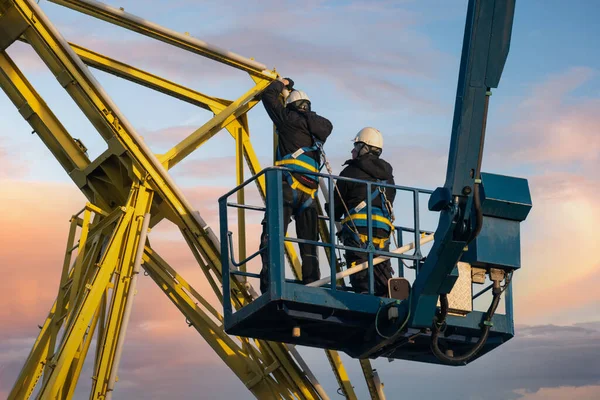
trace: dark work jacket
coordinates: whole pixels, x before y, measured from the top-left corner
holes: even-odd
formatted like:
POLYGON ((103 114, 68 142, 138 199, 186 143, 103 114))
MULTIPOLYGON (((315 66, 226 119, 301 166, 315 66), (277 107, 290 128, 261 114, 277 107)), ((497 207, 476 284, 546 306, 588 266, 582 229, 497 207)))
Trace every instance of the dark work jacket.
MULTIPOLYGON (((318 140, 324 143, 331 133, 333 128, 331 122, 327 119, 318 115, 314 112, 307 112, 294 110, 290 107, 285 107, 281 102, 279 97, 285 87, 281 81, 273 81, 264 91, 261 98, 266 111, 276 127, 278 135, 278 150, 281 157, 294 152, 303 147, 310 147, 314 145, 313 137, 318 140)), ((319 155, 317 151, 316 150, 305 154, 319 162, 319 155)))
MULTIPOLYGON (((345 162, 346 167, 341 171, 340 176, 369 181, 384 180, 388 184, 394 185, 393 170, 392 166, 384 160, 372 154, 366 154, 356 159, 352 159, 345 162)), ((337 180, 337 186, 340 193, 334 192, 334 204, 335 220, 339 221, 345 213, 345 209, 340 197, 344 200, 349 211, 363 201, 367 202, 367 191, 366 184, 337 180)), ((392 204, 396 194, 395 188, 386 188, 386 197, 392 204)), ((383 209, 384 205, 382 205, 381 196, 377 196, 372 202, 372 207, 378 207, 383 209)), ((377 186, 372 186, 370 196, 373 190, 379 189, 377 186)))

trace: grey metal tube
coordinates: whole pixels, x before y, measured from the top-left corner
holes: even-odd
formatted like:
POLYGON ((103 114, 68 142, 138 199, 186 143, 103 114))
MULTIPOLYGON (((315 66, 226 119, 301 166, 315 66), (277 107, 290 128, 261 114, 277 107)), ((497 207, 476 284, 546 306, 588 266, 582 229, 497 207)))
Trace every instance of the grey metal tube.
POLYGON ((133 298, 135 295, 136 288, 147 236, 151 216, 149 213, 144 215, 141 229, 139 242, 137 247, 132 274, 129 290, 127 296, 123 319, 116 346, 115 357, 112 368, 107 387, 107 391, 105 397, 106 400, 111 400, 114 387, 120 362, 127 329, 133 304, 133 298))
MULTIPOLYGON (((369 262, 363 262, 336 274, 334 280, 342 279, 346 277, 369 268, 369 262)), ((390 253, 402 254, 415 248, 415 243, 412 242, 394 250, 390 253)), ((311 287, 320 287, 332 281, 331 276, 330 276, 305 285, 311 287)), ((434 234, 430 234, 420 238, 420 244, 421 246, 434 240, 434 234)), ((381 263, 393 257, 387 256, 380 256, 373 259, 373 266, 381 263)))
POLYGON ((373 382, 376 388, 377 393, 379 397, 379 400, 386 400, 386 398, 385 394, 383 390, 383 383, 382 383, 378 374, 374 369, 373 371, 373 382))
POLYGON ((175 31, 161 26, 129 13, 125 11, 94 0, 50 0, 51 2, 71 8, 85 8, 100 12, 107 14, 116 19, 121 19, 154 31, 157 33, 166 37, 171 37, 179 41, 201 50, 209 55, 226 58, 251 69, 262 72, 268 68, 265 65, 251 59, 210 44, 201 40, 175 31))
POLYGON ((296 360, 296 361, 305 373, 310 381, 311 381, 317 393, 318 393, 322 400, 330 400, 327 394, 319 382, 316 377, 311 371, 308 366, 299 353, 295 346, 296 345, 286 344, 288 350, 296 360))

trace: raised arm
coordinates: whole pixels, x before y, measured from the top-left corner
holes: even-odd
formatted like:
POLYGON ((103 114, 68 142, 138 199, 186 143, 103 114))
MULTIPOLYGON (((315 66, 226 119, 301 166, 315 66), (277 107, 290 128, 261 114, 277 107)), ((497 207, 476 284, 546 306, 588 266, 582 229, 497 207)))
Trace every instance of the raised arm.
POLYGON ((327 119, 319 115, 314 112, 308 112, 306 117, 309 130, 314 137, 321 142, 325 142, 328 137, 331 133, 333 128, 332 123, 327 119))
POLYGON ((277 80, 271 83, 262 93, 261 99, 267 113, 273 122, 278 128, 285 122, 287 113, 288 112, 280 100, 280 96, 286 85, 286 80, 281 81, 277 80))

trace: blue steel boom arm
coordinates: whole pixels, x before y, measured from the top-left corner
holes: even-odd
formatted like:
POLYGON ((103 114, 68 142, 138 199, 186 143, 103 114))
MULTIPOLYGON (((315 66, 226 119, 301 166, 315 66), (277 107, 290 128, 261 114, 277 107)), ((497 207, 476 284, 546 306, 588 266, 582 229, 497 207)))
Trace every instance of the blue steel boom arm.
MULTIPOLYGON (((298 284, 285 279, 283 250, 285 241, 335 248, 347 248, 336 244, 332 235, 328 244, 283 237, 282 226, 281 170, 277 168, 266 170, 267 190, 266 216, 269 241, 268 246, 270 283, 269 290, 255 301, 234 313, 225 299, 224 308, 226 332, 240 336, 341 350, 353 357, 361 359, 384 357, 456 365, 462 365, 492 350, 513 336, 512 301, 509 283, 513 271, 520 267, 520 240, 519 225, 526 217, 532 206, 527 181, 523 179, 484 173, 485 188, 482 184, 481 163, 490 90, 497 87, 508 54, 514 12, 515 0, 469 0, 445 185, 431 194, 429 209, 440 213, 434 244, 425 261, 421 257, 418 236, 423 232, 419 226, 419 194, 421 189, 395 187, 412 192, 415 206, 414 215, 415 255, 387 254, 370 245, 369 257, 387 256, 410 259, 419 263, 416 277, 409 295, 386 299, 338 290, 336 285, 318 288, 298 284), (493 300, 487 312, 473 311, 472 300, 489 289, 484 289, 474 296, 469 292, 470 308, 458 308, 462 318, 447 316, 450 310, 447 294, 460 294, 462 302, 466 294, 452 291, 458 277, 455 269, 460 260, 476 269, 475 278, 461 274, 461 284, 481 283, 481 270, 489 274, 493 284, 493 300), (505 300, 505 315, 494 315, 504 288, 508 290, 505 300), (302 335, 290 333, 289 327, 301 329, 302 335)), ((238 187, 220 199, 223 266, 229 264, 227 218, 228 198, 236 192, 238 187)), ((334 180, 349 179, 325 174, 331 189, 334 180)), ((370 285, 374 285, 373 267, 369 266, 370 285)), ((229 282, 224 274, 224 291, 228 292, 229 282)), ((335 262, 330 264, 332 277, 336 275, 335 262)), ((366 210, 371 210, 368 196, 366 210)), ((330 234, 334 231, 330 218, 330 234)), ((332 191, 329 205, 333 204, 332 191)))
POLYGON ((445 187, 438 188, 430 198, 429 207, 431 211, 440 211, 439 225, 436 231, 434 244, 413 286, 410 310, 404 309, 405 316, 409 317, 409 326, 425 328, 431 327, 436 311, 436 305, 439 295, 449 293, 455 283, 451 274, 469 242, 475 237, 481 228, 482 220, 481 206, 479 201, 481 178, 480 173, 490 88, 497 88, 508 53, 514 14, 515 0, 469 0, 456 100, 445 187))

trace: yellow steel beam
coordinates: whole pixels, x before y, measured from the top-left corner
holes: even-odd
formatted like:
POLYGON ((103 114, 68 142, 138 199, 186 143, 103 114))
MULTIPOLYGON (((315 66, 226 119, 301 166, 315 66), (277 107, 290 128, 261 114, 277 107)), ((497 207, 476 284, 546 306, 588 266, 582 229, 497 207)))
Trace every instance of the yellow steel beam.
MULTIPOLYGON (((100 310, 100 317, 98 322, 98 326, 97 337, 101 338, 104 337, 106 330, 106 319, 108 304, 108 300, 110 293, 110 289, 111 288, 107 287, 101 298, 99 310, 100 310)), ((102 346, 103 342, 100 340, 96 340, 96 345, 94 361, 94 367, 93 372, 97 371, 99 367, 100 355, 102 351, 102 346)), ((95 375, 92 376, 92 380, 95 379, 95 375)))
POLYGON ((48 20, 35 3, 30 0, 13 0, 16 6, 30 26, 25 35, 27 39, 34 49, 44 60, 87 117, 107 141, 115 137, 127 151, 132 160, 139 170, 146 171, 155 191, 176 214, 181 224, 194 233, 202 243, 212 263, 220 266, 216 241, 209 239, 200 221, 193 217, 192 208, 171 180, 167 173, 118 109, 112 102, 77 56, 48 20))
MULTIPOLYGON (((112 74, 155 90, 203 108, 208 108, 216 114, 220 114, 227 106, 231 105, 231 101, 209 97, 178 84, 172 82, 87 49, 70 42, 71 47, 82 59, 85 63, 112 74)), ((249 104, 233 112, 238 117, 234 119, 231 115, 223 121, 226 114, 216 116, 221 120, 212 120, 195 132, 197 139, 195 148, 199 147, 220 130, 225 127, 236 140, 239 130, 242 129, 242 144, 244 157, 253 175, 257 174, 261 169, 260 164, 249 139, 247 124, 245 120, 245 113, 257 103, 253 101, 249 104)), ((292 242, 285 242, 286 254, 296 278, 301 278, 301 266, 292 242)), ((265 192, 265 179, 262 175, 257 181, 259 192, 264 200, 265 192)), ((176 162, 166 162, 169 153, 162 156, 163 163, 168 163, 165 167, 170 169, 176 162)), ((191 135, 186 141, 190 142, 194 140, 191 135)), ((259 79, 254 80, 259 83, 265 83, 259 79)), ((170 153, 175 154, 175 147, 170 153)))
MULTIPOLYGON (((100 54, 73 43, 69 43, 73 50, 86 64, 124 79, 131 81, 189 103, 210 110, 217 115, 233 102, 232 101, 211 97, 137 68, 100 54)), ((225 127, 235 139, 242 128, 242 141, 243 153, 252 174, 258 173, 261 169, 260 165, 250 142, 245 114, 250 108, 246 107, 235 112, 237 119, 227 118, 225 127)), ((259 190, 264 199, 264 177, 260 177, 259 190)), ((257 103, 252 102, 252 106, 257 103)))
POLYGON ((231 101, 205 95, 168 80, 95 52, 73 43, 69 43, 72 48, 79 57, 88 65, 121 78, 131 81, 195 105, 210 111, 217 113, 231 104, 231 101))
POLYGON ((189 322, 205 339, 212 348, 245 385, 259 378, 255 385, 248 388, 257 398, 271 398, 273 388, 277 386, 276 382, 266 374, 244 354, 237 344, 230 337, 224 333, 222 326, 218 326, 211 317, 205 314, 203 310, 197 305, 184 288, 190 286, 179 275, 177 281, 166 270, 172 270, 162 258, 150 248, 146 247, 144 255, 144 268, 150 276, 165 293, 174 304, 186 317, 189 322))
MULTIPOLYGON (((231 101, 207 96, 176 83, 172 82, 116 60, 112 59, 70 42, 71 47, 82 59, 87 64, 122 78, 142 85, 168 95, 198 106, 209 109, 216 114, 220 114, 227 106, 231 105, 231 101)), ((240 128, 243 135, 242 145, 244 156, 252 174, 257 174, 261 169, 260 164, 249 139, 247 124, 240 122, 244 120, 246 112, 255 105, 257 101, 253 101, 233 111, 237 119, 230 114, 224 121, 225 114, 217 116, 219 120, 212 120, 185 140, 189 143, 196 137, 196 145, 192 150, 200 146, 221 129, 225 127, 235 139, 240 128)), ((296 278, 301 278, 301 265, 292 242, 285 242, 286 254, 296 278)), ((264 200, 265 192, 265 179, 262 175, 256 182, 260 193, 264 200)), ((164 166, 170 169, 177 162, 168 162, 169 152, 161 157, 169 164, 164 166)), ((261 79, 255 79, 260 84, 265 84, 261 79)), ((176 147, 171 150, 172 155, 176 153, 176 147)), ((182 141, 178 146, 185 146, 182 141)))
MULTIPOLYGON (((278 382, 286 381, 289 388, 295 388, 298 393, 304 393, 304 398, 319 398, 313 396, 308 388, 310 385, 306 374, 301 371, 291 359, 289 354, 282 344, 270 342, 257 341, 262 357, 267 357, 266 361, 267 365, 283 365, 283 368, 274 370, 273 373, 278 382)), ((236 290, 237 296, 233 296, 233 301, 237 309, 247 304, 251 299, 247 292, 243 291, 244 286, 236 286, 236 290)), ((178 281, 185 286, 187 291, 196 299, 202 299, 200 295, 179 276, 175 275, 175 271, 171 271, 178 281)), ((197 252, 193 238, 183 232, 187 242, 200 263, 202 263, 197 252)), ((217 284, 210 273, 205 266, 204 271, 210 283, 215 285, 217 284)), ((220 302, 222 303, 222 295, 220 291, 216 291, 220 302)), ((220 281, 222 277, 218 271, 213 271, 220 281)), ((218 319, 222 322, 222 316, 218 315, 218 319)), ((171 268, 164 264, 163 269, 171 268)), ((247 342, 247 340, 240 338, 243 342, 247 342)), ((222 334, 227 335, 223 330, 222 334)), ((240 283, 236 279, 235 283, 240 283)))
POLYGON ((133 207, 129 206, 120 220, 112 236, 106 252, 103 256, 97 274, 91 283, 86 285, 83 302, 79 308, 71 311, 75 314, 73 322, 67 329, 64 335, 63 343, 52 362, 50 376, 43 386, 38 397, 42 399, 52 399, 56 397, 57 393, 65 379, 78 347, 82 342, 88 326, 98 306, 106 288, 113 274, 120 253, 122 240, 133 214, 133 207))
POLYGON ((0 51, 3 51, 22 35, 22 33, 26 30, 28 26, 20 17, 18 12, 11 3, 7 1, 0 2, 0 26, 3 26, 0 29, 0 51))
MULTIPOLYGON (((211 111, 217 115, 233 102, 232 101, 211 97, 137 68, 100 54, 73 43, 69 43, 77 55, 88 65, 119 77, 139 84, 167 95, 211 111)), ((243 138, 242 142, 244 155, 252 175, 257 174, 261 169, 260 164, 253 149, 249 136, 245 113, 236 112, 237 120, 228 119, 228 123, 225 127, 235 139, 241 128, 243 138)), ((260 177, 258 186, 261 195, 264 199, 264 177, 260 177)))
POLYGON ((204 260, 200 250, 196 246, 197 242, 196 242, 194 237, 189 231, 185 230, 181 230, 182 235, 186 241, 196 260, 204 273, 206 278, 221 304, 223 301, 223 297, 222 292, 220 288, 221 277, 220 270, 213 268, 208 264, 204 260), (214 274, 213 276, 211 273, 212 271, 214 274))
POLYGON ((382 384, 375 380, 375 372, 372 367, 371 363, 369 359, 360 359, 359 362, 365 378, 370 395, 372 400, 386 400, 383 390, 382 384))
MULTIPOLYGON (((145 86, 193 104, 199 105, 198 99, 201 95, 181 85, 170 82, 128 65, 93 52, 71 43, 71 47, 81 56, 88 65, 94 66, 123 78, 139 83, 145 86)), ((239 160, 240 152, 242 153, 252 174, 256 174, 262 169, 254 151, 249 137, 245 113, 235 119, 229 118, 226 127, 236 142, 236 173, 239 185, 243 179, 243 170, 239 160)), ((296 278, 301 278, 301 265, 292 243, 286 242, 286 254, 296 278)), ((245 229, 242 222, 239 233, 240 241, 240 250, 238 258, 243 259, 246 251, 243 247, 245 236, 245 229)), ((220 292, 217 288, 217 284, 210 275, 204 266, 204 273, 221 300, 220 292)), ((256 182, 260 193, 264 200, 265 186, 264 177, 256 182)), ((343 366, 341 359, 338 363, 331 363, 334 373, 339 380, 340 373, 339 365, 343 366)), ((209 103, 205 96, 202 105, 206 104, 215 112, 224 110, 213 103, 209 103)), ((327 228, 321 224, 321 236, 328 239, 327 228)), ((196 258, 202 267, 203 263, 196 252, 196 258)), ((238 202, 243 205, 243 198, 239 198, 238 202)), ((197 145, 199 146, 209 139, 207 138, 197 145)), ((328 359, 340 359, 334 356, 328 359)))
POLYGON ((27 120, 68 174, 77 169, 82 170, 88 166, 90 161, 85 153, 60 122, 50 110, 48 106, 36 92, 13 62, 5 52, 0 52, 0 85, 19 111, 25 120, 27 120))
MULTIPOLYGON (((236 185, 241 185, 244 181, 244 149, 243 144, 244 136, 242 131, 242 127, 239 127, 235 136, 236 149, 235 153, 236 165, 236 185)), ((238 260, 246 260, 246 228, 245 209, 241 208, 238 208, 238 242, 238 260)), ((237 192, 237 204, 245 204, 245 189, 243 188, 237 192)), ((240 269, 245 272, 246 270, 246 263, 242 264, 240 269)), ((247 280, 245 276, 243 280, 247 280)))
POLYGON ((282 367, 276 370, 280 373, 287 379, 288 383, 287 387, 297 398, 314 399, 318 399, 319 396, 303 371, 298 366, 287 349, 282 343, 267 342, 263 342, 269 349, 273 356, 282 367))
MULTIPOLYGON (((53 362, 52 359, 55 355, 55 349, 58 332, 66 321, 71 321, 71 311, 78 307, 78 302, 82 297, 81 293, 84 286, 90 279, 90 274, 93 270, 93 260, 97 257, 100 250, 98 246, 99 241, 97 236, 103 233, 103 230, 96 229, 92 235, 88 234, 87 222, 89 222, 90 216, 87 214, 81 222, 82 229, 80 233, 80 239, 76 246, 68 246, 65 259, 59 292, 57 299, 57 312, 51 325, 53 329, 50 333, 49 348, 48 354, 45 361, 46 367, 46 380, 48 376, 48 372, 53 362), (71 269, 68 270, 71 254, 76 248, 78 251, 78 255, 71 269)), ((78 226, 80 219, 73 216, 71 220, 71 225, 78 226)), ((85 214, 91 213, 90 208, 84 207, 85 214)), ((66 322, 67 325, 71 322, 66 322)))
POLYGON ((190 135, 160 157, 160 161, 167 169, 171 168, 213 136, 224 127, 235 120, 240 115, 244 114, 252 108, 258 101, 254 100, 268 85, 270 81, 264 79, 251 89, 190 135))
MULTIPOLYGON (((258 174, 262 169, 259 161, 253 148, 248 130, 245 126, 240 120, 244 121, 244 115, 242 118, 238 118, 238 120, 227 126, 228 131, 232 134, 235 129, 242 128, 242 145, 246 162, 252 175, 258 174)), ((257 179, 257 186, 261 197, 264 201, 266 194, 266 181, 264 175, 257 179)))
POLYGON ((76 354, 69 370, 68 378, 65 380, 64 385, 61 389, 62 391, 62 400, 73 399, 74 392, 88 352, 90 346, 93 338, 96 327, 100 318, 102 307, 98 307, 91 323, 87 330, 83 341, 78 352, 76 354))
MULTIPOLYGON (((91 246, 84 255, 82 251, 77 257, 85 258, 84 262, 75 262, 73 267, 69 272, 69 282, 72 283, 71 277, 75 274, 75 270, 79 268, 83 270, 80 274, 82 283, 78 287, 72 284, 68 285, 69 290, 81 293, 78 297, 86 296, 93 282, 93 276, 97 269, 93 267, 98 256, 100 239, 116 220, 115 216, 122 216, 122 211, 118 209, 111 214, 102 213, 104 217, 99 222, 95 223, 88 236, 88 244, 80 242, 80 246, 91 246)), ((69 339, 76 348, 72 361, 68 367, 64 379, 59 379, 51 390, 57 393, 58 398, 71 398, 92 338, 100 314, 104 316, 104 312, 98 312, 98 308, 90 326, 85 329, 84 337, 81 342, 77 344, 77 337, 69 339)), ((56 325, 57 330, 61 328, 62 323, 67 315, 62 316, 56 313, 56 303, 37 341, 43 344, 45 348, 49 349, 48 342, 49 335, 46 325, 56 325)), ((34 376, 32 384, 26 384, 27 390, 23 390, 23 385, 18 382, 11 393, 11 398, 28 398, 36 384, 37 380, 34 376)), ((47 358, 42 355, 31 355, 22 371, 30 371, 33 364, 43 365, 47 358)), ((70 296, 68 292, 63 291, 58 294, 64 297, 63 302, 71 314, 75 311, 79 310, 79 306, 68 303, 70 296)), ((54 370, 57 356, 46 362, 50 371, 54 370)), ((86 213, 92 210, 102 212, 96 207, 89 204, 84 209, 86 213)), ((66 339, 61 342, 60 348, 66 346, 66 339)), ((67 332, 72 328, 73 322, 66 327, 67 332)), ((71 223, 76 222, 78 218, 74 216, 71 223)), ((54 351, 48 351, 50 357, 54 351)), ((43 385, 50 379, 49 375, 43 385)), ((85 328, 85 319, 84 317, 83 325, 85 328)))
MULTIPOLYGON (((271 363, 279 363, 276 365, 282 365, 283 369, 277 369, 273 372, 275 376, 281 375, 278 380, 285 379, 289 388, 296 388, 296 392, 304 394, 302 398, 319 398, 311 392, 312 387, 305 373, 301 371, 292 359, 290 354, 283 344, 270 342, 266 342, 258 341, 262 344, 259 347, 264 354, 271 358, 271 363)), ((244 290, 244 286, 240 284, 237 280, 234 280, 237 296, 233 296, 232 300, 236 308, 242 307, 252 300, 252 297, 244 290)), ((184 236, 190 247, 194 252, 197 245, 194 241, 194 238, 184 232, 184 236)), ((219 271, 213 270, 219 281, 223 278, 219 271)), ((222 297, 219 290, 218 294, 220 302, 222 303, 222 297)))
POLYGON ((106 395, 112 370, 117 349, 117 345, 122 326, 128 293, 130 289, 131 277, 142 228, 143 216, 149 212, 154 193, 143 184, 135 192, 136 196, 133 221, 128 228, 121 246, 122 250, 115 273, 116 278, 113 283, 111 301, 108 310, 104 335, 97 339, 102 342, 102 349, 97 360, 97 367, 94 376, 90 399, 103 399, 106 395))
MULTIPOLYGON (((73 309, 74 308, 76 296, 80 293, 78 289, 85 281, 81 279, 85 276, 83 269, 85 257, 85 246, 81 244, 85 244, 87 240, 89 232, 91 216, 91 212, 86 210, 84 213, 83 225, 81 231, 79 252, 76 261, 71 285, 73 289, 70 293, 69 303, 73 309)), ((72 319, 74 314, 71 314, 72 319)))
POLYGON ((31 395, 38 382, 39 378, 41 377, 49 347, 48 344, 50 333, 49 329, 54 322, 55 324, 56 301, 52 307, 48 316, 45 321, 28 357, 8 397, 8 400, 28 399, 31 395))
MULTIPOLYGON (((265 342, 258 341, 261 352, 269 358, 268 364, 271 365, 275 363, 283 366, 283 368, 274 370, 273 373, 278 382, 284 381, 287 382, 288 388, 294 388, 299 393, 303 393, 303 398, 319 398, 311 394, 311 385, 306 374, 302 372, 292 359, 289 353, 282 343, 265 342)), ((232 297, 233 302, 238 309, 250 302, 252 298, 244 289, 245 287, 236 280, 233 282, 237 285, 234 291, 237 295, 232 297)), ((193 238, 188 235, 184 235, 190 247, 193 251, 196 249, 197 244, 193 242, 193 238)), ((222 278, 220 271, 212 270, 220 281, 222 278)), ((218 294, 220 302, 222 303, 222 296, 219 290, 218 294)))
POLYGON ((187 35, 179 33, 150 22, 126 12, 122 9, 113 8, 102 3, 90 0, 49 0, 53 2, 105 21, 178 47, 247 72, 253 76, 264 79, 275 79, 278 75, 273 71, 267 70, 265 65, 241 56, 229 51, 223 50, 187 35))
POLYGON ((355 400, 357 399, 354 389, 351 383, 348 375, 342 362, 338 352, 331 350, 326 350, 326 354, 334 370, 336 378, 345 398, 355 400))
MULTIPOLYGON (((68 286, 68 282, 72 282, 70 271, 72 255, 74 247, 75 237, 78 224, 77 223, 77 219, 74 215, 71 219, 69 232, 61 276, 61 277, 57 299, 57 318, 50 326, 49 332, 50 337, 48 346, 50 350, 47 355, 46 360, 46 370, 48 369, 50 358, 54 355, 54 351, 57 337, 63 320, 62 315, 68 300, 67 294, 68 286)), ((79 245, 81 248, 85 247, 85 243, 80 242, 79 245)))
MULTIPOLYGON (((233 102, 231 101, 208 96, 179 84, 175 83, 119 61, 100 54, 73 43, 69 43, 77 55, 88 65, 119 77, 139 84, 167 95, 209 110, 217 115, 233 102)), ((250 142, 245 114, 237 111, 237 120, 231 120, 225 127, 235 139, 240 128, 242 130, 244 156, 252 174, 257 174, 261 169, 260 165, 250 142)), ((260 177, 259 190, 264 199, 264 177, 260 177)))
MULTIPOLYGON (((203 223, 192 216, 191 208, 177 190, 163 170, 110 100, 99 87, 91 75, 83 68, 66 43, 53 28, 35 4, 26 0, 14 1, 18 7, 24 19, 31 27, 26 36, 28 40, 56 75, 59 81, 65 88, 107 141, 116 138, 129 153, 135 165, 147 172, 154 188, 179 217, 185 230, 190 232, 200 251, 210 267, 221 273, 216 243, 204 229, 203 223)), ((296 380, 298 369, 291 359, 289 354, 279 345, 275 345, 267 353, 271 352, 285 366, 281 371, 295 383, 305 398, 317 397, 305 394, 310 386, 300 380, 296 380)), ((243 107, 229 115, 229 123, 235 121, 247 111, 243 107)), ((253 153, 248 141, 244 145, 246 159, 252 157, 253 153)), ((268 80, 261 80, 251 74, 252 78, 259 83, 257 87, 268 84, 268 80)), ((72 348, 74 340, 64 340, 64 347, 72 348)), ((56 394, 60 385, 53 385, 52 381, 43 387, 56 388, 56 394)), ((257 103, 248 100, 248 104, 253 105, 257 103)), ((56 376, 56 367, 51 375, 56 376)), ((103 289, 101 297, 105 296, 103 289)), ((82 308, 87 305, 84 301, 82 308)), ((275 77, 270 75, 269 80, 275 77)), ((258 89, 255 94, 261 93, 258 89)), ((219 114, 227 112, 222 110, 219 114)), ((255 163, 251 168, 259 164, 255 163)), ((64 370, 62 363, 60 368, 64 370)))
POLYGON ((160 267, 164 274, 169 276, 186 292, 204 308, 212 317, 215 321, 222 324, 223 322, 223 317, 220 312, 216 309, 206 300, 176 271, 150 247, 146 246, 145 250, 144 261, 148 260, 160 267))
POLYGON ((95 190, 96 185, 92 180, 84 181, 79 179, 90 166, 90 161, 82 148, 69 134, 39 95, 33 88, 6 53, 0 53, 0 85, 8 95, 25 119, 31 125, 65 170, 80 188, 89 201, 95 201, 101 208, 110 209, 110 199, 105 198, 95 190))
MULTIPOLYGON (((262 169, 251 142, 250 137, 245 120, 246 116, 244 114, 243 116, 229 124, 226 128, 235 140, 237 132, 241 129, 242 135, 242 145, 245 159, 252 175, 258 174, 262 169)), ((301 264, 294 247, 294 243, 285 241, 284 244, 287 258, 291 266, 292 271, 297 280, 301 278, 301 264)), ((266 183, 264 175, 255 180, 261 197, 265 201, 266 183)))
MULTIPOLYGON (((28 357, 9 395, 9 400, 29 398, 37 384, 38 380, 41 376, 44 365, 48 364, 47 357, 54 355, 54 346, 51 347, 49 343, 52 329, 59 331, 64 323, 68 313, 73 309, 73 305, 69 305, 70 291, 76 290, 71 284, 74 271, 75 262, 72 267, 67 271, 67 276, 66 280, 62 277, 59 291, 57 299, 54 303, 44 323, 28 357)), ((88 261, 93 259, 99 250, 94 250, 97 243, 90 244, 90 239, 97 239, 97 236, 103 234, 107 227, 107 223, 113 223, 123 213, 118 209, 110 215, 92 228, 87 245, 92 247, 87 253, 91 256, 88 261)), ((70 260, 70 249, 74 249, 74 238, 70 229, 65 260, 65 264, 68 264, 70 260)), ((77 223, 77 219, 74 215, 71 220, 71 227, 77 223)))

